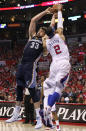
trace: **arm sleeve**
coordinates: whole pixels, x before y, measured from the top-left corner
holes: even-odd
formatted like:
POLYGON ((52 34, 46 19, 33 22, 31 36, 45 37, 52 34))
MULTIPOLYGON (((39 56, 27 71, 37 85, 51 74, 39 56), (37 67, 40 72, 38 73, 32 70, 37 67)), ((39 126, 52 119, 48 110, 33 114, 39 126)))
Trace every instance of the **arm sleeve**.
POLYGON ((57 16, 58 14, 58 18, 57 29, 59 28, 63 28, 63 20, 62 15, 62 11, 58 11, 57 16))

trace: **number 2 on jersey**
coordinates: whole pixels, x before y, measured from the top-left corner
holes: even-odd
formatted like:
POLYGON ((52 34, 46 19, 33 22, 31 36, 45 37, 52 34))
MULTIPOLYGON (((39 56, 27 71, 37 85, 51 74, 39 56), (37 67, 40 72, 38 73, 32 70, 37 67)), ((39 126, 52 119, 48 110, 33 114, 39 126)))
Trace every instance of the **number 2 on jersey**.
POLYGON ((56 54, 60 54, 61 53, 60 48, 60 46, 59 45, 55 45, 54 47, 56 54))

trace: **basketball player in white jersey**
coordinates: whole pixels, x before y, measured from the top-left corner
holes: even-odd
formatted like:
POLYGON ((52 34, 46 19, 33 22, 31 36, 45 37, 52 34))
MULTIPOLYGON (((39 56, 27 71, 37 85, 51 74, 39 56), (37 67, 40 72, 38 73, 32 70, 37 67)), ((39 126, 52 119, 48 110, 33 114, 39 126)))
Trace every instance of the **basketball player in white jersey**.
MULTIPOLYGON (((47 33, 48 39, 46 41, 46 45, 47 49, 50 54, 52 58, 52 62, 50 66, 50 68, 49 77, 45 80, 43 85, 44 91, 44 97, 45 95, 44 104, 44 108, 46 104, 47 106, 45 109, 45 118, 46 122, 50 120, 51 119, 50 116, 51 110, 56 101, 60 101, 59 100, 61 96, 61 94, 64 88, 65 83, 67 82, 70 70, 70 63, 69 52, 67 46, 65 42, 65 38, 63 34, 63 27, 62 10, 62 6, 60 3, 58 6, 57 4, 58 14, 57 12, 58 20, 58 21, 56 33, 55 32, 53 28, 51 27, 48 28, 47 33), (47 100, 47 104, 46 103, 47 100)), ((53 26, 55 23, 55 17, 53 17, 52 24, 53 26)), ((60 131, 60 129, 56 128, 56 131, 60 131)))

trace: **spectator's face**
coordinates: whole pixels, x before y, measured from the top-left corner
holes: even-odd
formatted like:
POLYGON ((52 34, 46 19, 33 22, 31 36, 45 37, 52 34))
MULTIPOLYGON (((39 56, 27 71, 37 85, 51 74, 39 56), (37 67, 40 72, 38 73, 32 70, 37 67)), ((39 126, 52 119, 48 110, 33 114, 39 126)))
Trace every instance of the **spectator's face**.
POLYGON ((69 99, 69 101, 71 101, 72 103, 73 100, 71 96, 69 99))
POLYGON ((69 93, 71 92, 71 88, 66 88, 66 92, 69 93))
POLYGON ((85 86, 84 86, 86 89, 86 83, 85 81, 85 86))
POLYGON ((84 88, 83 91, 84 94, 86 92, 86 88, 84 88))
POLYGON ((79 98, 78 99, 77 97, 76 102, 79 103, 79 98))
POLYGON ((75 92, 75 88, 72 88, 72 92, 75 92))
POLYGON ((61 102, 64 102, 65 101, 64 97, 61 97, 61 102))
POLYGON ((44 79, 44 76, 41 76, 41 80, 43 83, 44 79))

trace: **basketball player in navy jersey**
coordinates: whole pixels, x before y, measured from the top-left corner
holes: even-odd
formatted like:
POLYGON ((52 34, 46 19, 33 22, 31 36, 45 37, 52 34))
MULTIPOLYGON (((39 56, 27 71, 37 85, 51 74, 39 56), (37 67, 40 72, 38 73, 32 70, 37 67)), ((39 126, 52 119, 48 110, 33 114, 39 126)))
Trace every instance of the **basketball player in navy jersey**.
POLYGON ((38 32, 37 34, 36 31, 36 22, 40 19, 45 15, 50 12, 50 8, 49 8, 44 11, 40 13, 31 19, 31 20, 29 28, 29 40, 26 45, 24 49, 23 54, 21 61, 22 62, 18 65, 18 69, 16 75, 16 80, 17 84, 16 95, 17 95, 16 100, 16 104, 15 108, 13 112, 13 116, 9 119, 5 121, 8 123, 10 123, 18 120, 22 102, 23 100, 23 91, 26 86, 29 90, 31 96, 34 103, 35 108, 36 112, 36 117, 37 123, 35 127, 35 129, 41 128, 42 126, 41 118, 40 117, 39 112, 40 108, 39 99, 36 92, 35 88, 36 84, 36 66, 38 59, 39 61, 40 56, 43 51, 42 37, 46 36, 45 35, 46 29, 45 27, 41 27, 38 32))

